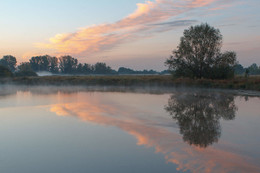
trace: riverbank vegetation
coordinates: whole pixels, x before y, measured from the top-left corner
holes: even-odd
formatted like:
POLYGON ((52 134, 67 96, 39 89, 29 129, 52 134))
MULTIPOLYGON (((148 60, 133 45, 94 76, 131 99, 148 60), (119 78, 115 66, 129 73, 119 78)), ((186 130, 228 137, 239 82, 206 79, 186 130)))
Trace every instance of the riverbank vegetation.
MULTIPOLYGON (((50 56, 51 55, 38 56, 30 58, 28 62, 23 62, 17 65, 17 61, 15 57, 11 55, 7 55, 0 59, 0 66, 8 69, 8 71, 11 71, 12 75, 8 74, 9 75, 1 74, 0 73, 0 77, 20 76, 23 77, 33 76, 37 76, 37 73, 45 72, 49 75, 153 75, 170 74, 169 70, 164 70, 159 72, 154 70, 136 70, 129 68, 121 67, 117 70, 113 69, 105 63, 99 62, 93 65, 85 63, 79 63, 78 59, 70 56, 63 56, 59 58, 50 56)), ((246 70, 248 70, 248 75, 260 75, 260 66, 254 63, 248 67, 245 67, 240 64, 235 64, 234 69, 235 75, 245 76, 246 70)))
POLYGON ((49 85, 56 86, 115 86, 132 87, 136 86, 143 87, 192 87, 213 88, 230 89, 234 89, 251 90, 260 91, 260 76, 252 76, 247 78, 238 76, 231 79, 214 80, 212 79, 201 79, 179 78, 174 78, 170 75, 116 75, 112 76, 53 76, 31 77, 22 77, 4 78, 0 79, 0 84, 28 85, 43 86, 49 85))
POLYGON ((13 73, 19 76, 36 76, 31 72, 39 73, 43 72, 47 72, 51 75, 99 75, 104 74, 102 75, 133 74, 144 74, 148 75, 157 74, 165 74, 169 71, 165 70, 161 72, 158 72, 154 70, 135 70, 125 67, 121 67, 117 70, 113 69, 105 63, 101 62, 97 62, 96 64, 80 63, 77 58, 70 56, 62 56, 58 58, 53 56, 48 55, 31 57, 28 62, 23 62, 18 65, 15 57, 11 55, 7 55, 0 59, 0 65, 5 67, 9 69, 13 73))

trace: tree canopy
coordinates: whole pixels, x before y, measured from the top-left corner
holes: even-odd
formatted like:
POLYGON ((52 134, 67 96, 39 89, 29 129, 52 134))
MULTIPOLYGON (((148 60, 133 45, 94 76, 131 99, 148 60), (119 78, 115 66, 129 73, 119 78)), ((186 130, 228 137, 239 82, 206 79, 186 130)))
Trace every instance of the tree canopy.
POLYGON ((36 72, 32 69, 32 65, 28 62, 25 62, 21 63, 17 68, 19 69, 15 72, 15 76, 23 77, 26 76, 38 76, 36 72))
POLYGON ((10 70, 10 69, 7 68, 7 67, 0 65, 0 78, 3 77, 3 78, 8 77, 12 77, 13 74, 12 73, 10 70))
POLYGON ((17 61, 15 57, 11 55, 6 55, 1 59, 0 60, 0 65, 7 67, 7 68, 13 72, 15 71, 16 67, 17 61))
POLYGON ((234 65, 236 65, 236 53, 229 51, 221 54, 222 40, 222 36, 219 30, 214 28, 207 24, 200 24, 202 25, 192 26, 188 29, 184 30, 183 36, 180 38, 180 42, 177 48, 170 57, 165 63, 168 67, 171 72, 177 77, 205 78, 220 79, 225 78, 229 78, 234 76, 234 65))
POLYGON ((54 73, 58 73, 59 68, 58 67, 58 58, 49 56, 50 55, 45 55, 43 56, 37 56, 33 57, 29 60, 32 70, 37 72, 42 71, 48 71, 54 73))
POLYGON ((67 74, 75 73, 77 68, 78 62, 78 60, 70 56, 62 56, 61 58, 60 56, 60 60, 59 58, 60 62, 59 67, 62 73, 67 74))

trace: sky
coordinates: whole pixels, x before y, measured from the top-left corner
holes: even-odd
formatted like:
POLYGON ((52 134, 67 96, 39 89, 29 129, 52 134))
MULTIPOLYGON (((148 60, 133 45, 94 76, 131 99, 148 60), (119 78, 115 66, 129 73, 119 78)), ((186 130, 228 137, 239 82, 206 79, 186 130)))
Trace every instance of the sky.
POLYGON ((222 51, 236 51, 238 62, 247 67, 253 63, 260 65, 260 0, 152 0, 148 1, 140 0, 46 0, 0 0, 0 58, 5 55, 12 55, 16 57, 19 63, 29 60, 32 56, 48 54, 53 56, 70 55, 78 59, 80 62, 93 64, 97 62, 104 62, 116 69, 121 66, 132 68, 138 70, 148 69, 163 70, 167 68, 164 64, 165 61, 177 47, 184 30, 191 26, 206 23, 220 30, 223 36, 223 44, 222 51))

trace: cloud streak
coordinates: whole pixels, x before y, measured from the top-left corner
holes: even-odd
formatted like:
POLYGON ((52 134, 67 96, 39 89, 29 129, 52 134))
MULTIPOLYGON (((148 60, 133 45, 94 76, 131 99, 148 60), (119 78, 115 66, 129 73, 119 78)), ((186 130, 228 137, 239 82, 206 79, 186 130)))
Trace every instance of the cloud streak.
POLYGON ((151 24, 154 25, 169 26, 181 26, 190 25, 199 21, 195 20, 179 20, 177 21, 163 22, 161 23, 151 24))
POLYGON ((174 27, 185 26, 192 24, 197 21, 193 20, 181 20, 173 21, 169 22, 169 20, 193 9, 208 6, 217 0, 193 0, 177 1, 173 2, 172 0, 157 0, 155 1, 147 1, 144 3, 138 3, 136 11, 124 18, 114 23, 95 25, 79 29, 78 31, 71 33, 58 34, 54 37, 50 38, 48 43, 37 43, 36 47, 43 49, 49 49, 54 50, 58 53, 69 54, 89 54, 113 48, 114 47, 119 44, 134 41, 142 38, 151 37, 154 33, 166 31, 173 29, 174 27))

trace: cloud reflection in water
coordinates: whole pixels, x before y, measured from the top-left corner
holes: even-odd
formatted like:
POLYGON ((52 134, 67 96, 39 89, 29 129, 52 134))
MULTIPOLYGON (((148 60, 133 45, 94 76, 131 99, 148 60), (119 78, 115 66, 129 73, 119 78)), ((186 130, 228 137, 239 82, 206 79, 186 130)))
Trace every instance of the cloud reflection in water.
MULTIPOLYGON (((222 118, 226 120, 230 120, 235 118, 235 114, 237 110, 234 100, 234 96, 225 95, 213 95, 206 93, 184 93, 180 94, 175 94, 170 96, 168 104, 165 109, 173 116, 180 128, 181 136, 173 126, 171 128, 170 124, 175 124, 167 116, 160 118, 152 116, 153 112, 147 112, 142 109, 140 104, 140 109, 137 107, 129 107, 127 103, 117 100, 116 104, 108 102, 103 102, 96 100, 91 100, 85 99, 70 103, 56 104, 51 106, 50 110, 60 116, 73 116, 78 118, 83 121, 96 124, 116 127, 134 136, 137 140, 137 145, 141 145, 155 148, 155 151, 164 154, 165 158, 168 163, 173 163, 178 166, 177 170, 183 171, 202 172, 259 172, 260 168, 255 164, 253 159, 248 156, 242 155, 238 152, 229 150, 225 147, 210 145, 218 141, 221 131, 219 121, 222 118), (197 138, 198 134, 203 134, 197 138), (183 139, 188 143, 183 143, 183 139)), ((140 98, 140 103, 147 101, 141 96, 135 95, 140 98)))

